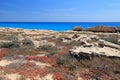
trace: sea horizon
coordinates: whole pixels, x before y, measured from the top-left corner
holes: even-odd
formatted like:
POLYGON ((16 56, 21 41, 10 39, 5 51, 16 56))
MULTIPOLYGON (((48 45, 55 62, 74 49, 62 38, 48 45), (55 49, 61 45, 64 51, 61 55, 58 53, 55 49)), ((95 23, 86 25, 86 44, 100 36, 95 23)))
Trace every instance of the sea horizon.
POLYGON ((38 23, 44 23, 48 22, 53 23, 55 22, 60 23, 72 23, 70 22, 78 23, 82 23, 80 22, 84 23, 88 22, 86 23, 91 23, 95 22, 96 24, 96 22, 103 23, 107 23, 105 22, 110 23, 115 22, 116 23, 120 23, 120 22, 114 21, 77 21, 79 22, 75 21, 66 22, 68 21, 64 22, 66 21, 61 22, 63 21, 45 21, 47 22, 43 21, 0 21, 1 24, 3 22, 14 23, 12 22, 19 23, 23 22, 28 23, 26 22, 31 23, 31 22, 38 23))
POLYGON ((61 31, 66 31, 71 30, 76 26, 80 26, 84 29, 91 28, 97 26, 106 26, 110 27, 108 26, 118 28, 120 26, 120 22, 0 22, 0 28, 18 28, 27 29, 31 29, 35 30, 33 29, 37 30, 35 29, 40 30, 46 30, 61 31))

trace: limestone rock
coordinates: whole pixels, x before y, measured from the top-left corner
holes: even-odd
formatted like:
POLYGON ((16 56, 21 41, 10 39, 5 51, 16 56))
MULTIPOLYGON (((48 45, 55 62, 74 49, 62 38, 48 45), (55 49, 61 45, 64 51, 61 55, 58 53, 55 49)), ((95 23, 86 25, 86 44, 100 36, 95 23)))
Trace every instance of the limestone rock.
POLYGON ((120 46, 120 39, 118 39, 118 43, 120 46))
POLYGON ((69 51, 70 54, 75 57, 79 60, 82 59, 88 59, 89 60, 96 56, 99 57, 103 56, 113 58, 113 57, 120 58, 120 46, 106 41, 99 39, 100 40, 96 42, 94 41, 90 43, 86 43, 78 47, 79 46, 74 47, 71 49, 69 51))
POLYGON ((87 31, 98 32, 111 33, 116 33, 117 31, 114 27, 104 26, 97 26, 93 28, 89 28, 85 30, 87 31))
POLYGON ((120 33, 120 27, 119 25, 118 30, 120 33))
POLYGON ((83 59, 91 60, 92 58, 97 56, 98 57, 102 57, 103 56, 112 58, 113 57, 120 58, 120 50, 107 47, 102 48, 96 47, 76 47, 72 49, 68 52, 73 56, 76 57, 78 60, 83 59))
POLYGON ((83 30, 81 26, 77 26, 73 28, 73 31, 82 31, 83 30))
POLYGON ((112 43, 110 42, 108 42, 104 40, 99 40, 99 43, 102 43, 104 46, 117 49, 120 50, 120 46, 112 43))
POLYGON ((70 42, 74 41, 79 42, 90 43, 94 41, 98 41, 100 39, 98 37, 94 35, 90 36, 89 36, 85 34, 78 35, 76 34, 72 34, 62 39, 63 42, 70 42))

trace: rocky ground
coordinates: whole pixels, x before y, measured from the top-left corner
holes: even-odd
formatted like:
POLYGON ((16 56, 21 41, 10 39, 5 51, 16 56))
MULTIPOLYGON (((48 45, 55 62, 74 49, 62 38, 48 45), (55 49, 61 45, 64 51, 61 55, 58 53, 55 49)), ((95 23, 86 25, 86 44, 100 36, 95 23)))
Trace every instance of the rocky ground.
POLYGON ((85 31, 73 31, 59 32, 43 30, 27 30, 19 29, 1 28, 0 31, 0 80, 119 80, 120 78, 120 34, 116 33, 97 33, 85 31))

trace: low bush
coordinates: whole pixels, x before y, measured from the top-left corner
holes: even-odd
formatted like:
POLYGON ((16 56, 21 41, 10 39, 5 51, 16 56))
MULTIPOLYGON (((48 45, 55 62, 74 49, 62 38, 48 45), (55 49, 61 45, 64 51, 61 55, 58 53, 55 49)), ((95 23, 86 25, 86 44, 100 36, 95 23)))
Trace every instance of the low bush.
POLYGON ((69 54, 65 54, 61 55, 58 59, 57 57, 56 62, 58 66, 62 66, 66 67, 70 70, 72 70, 72 71, 78 67, 79 62, 73 57, 69 54))
POLYGON ((57 52, 58 51, 54 51, 47 53, 46 56, 49 57, 50 57, 56 54, 57 52))
POLYGON ((0 40, 18 40, 18 39, 17 35, 12 34, 8 34, 2 33, 4 34, 0 33, 0 40))
POLYGON ((29 56, 33 55, 42 54, 42 52, 41 52, 37 49, 35 47, 31 46, 27 47, 29 46, 22 46, 24 47, 17 48, 13 48, 9 50, 8 49, 7 55, 31 55, 29 56))
POLYGON ((20 45, 18 41, 13 41, 11 42, 5 42, 1 44, 1 47, 4 48, 16 48, 20 47, 20 45))
POLYGON ((118 44, 118 38, 114 37, 108 37, 104 38, 100 38, 102 39, 109 42, 116 44, 118 44))
POLYGON ((22 42, 24 46, 34 46, 34 42, 33 44, 32 40, 28 39, 24 39, 22 42))
POLYGON ((118 43, 118 39, 116 38, 111 38, 109 39, 105 39, 106 41, 116 44, 118 43))
POLYGON ((12 40, 13 41, 18 40, 18 39, 17 35, 8 35, 7 38, 7 40, 12 40))
POLYGON ((57 47, 49 44, 44 45, 39 46, 39 48, 37 49, 49 52, 55 52, 59 49, 57 47))
POLYGON ((99 77, 102 78, 102 80, 110 80, 107 78, 111 78, 111 80, 119 80, 119 78, 120 78, 118 74, 120 73, 119 69, 120 71, 120 66, 119 68, 120 64, 120 62, 119 64, 120 59, 111 59, 104 57, 96 57, 91 60, 80 60, 81 67, 85 68, 89 68, 91 72, 92 72, 91 77, 94 78, 98 79, 99 77), (106 79, 104 79, 101 77, 103 77, 106 76, 106 79), (115 71, 119 71, 118 72, 116 75, 115 71))

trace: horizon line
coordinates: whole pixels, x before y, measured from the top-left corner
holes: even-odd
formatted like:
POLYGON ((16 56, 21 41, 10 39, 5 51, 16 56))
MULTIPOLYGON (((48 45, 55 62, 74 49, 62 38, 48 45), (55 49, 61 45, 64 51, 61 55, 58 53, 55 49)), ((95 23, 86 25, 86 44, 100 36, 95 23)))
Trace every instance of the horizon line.
MULTIPOLYGON (((22 23, 22 21, 4 21, 0 21, 0 23, 3 22, 8 22, 12 23, 13 22, 17 22, 22 23)), ((65 22, 59 21, 61 22, 55 21, 55 22, 51 21, 48 23, 56 23, 54 22, 58 23, 56 22, 60 23, 71 23, 69 22, 65 22)), ((93 23, 97 22, 102 23, 107 23, 108 22, 108 23, 112 21, 104 21, 105 22, 100 21, 96 21, 93 23)), ((34 20, 33 22, 37 23, 41 23, 39 22, 44 23, 48 22, 49 21, 43 22, 45 21, 39 21, 41 22, 37 21, 35 22, 34 20)), ((94 21, 88 21, 84 22, 86 21, 82 21, 80 22, 87 23, 92 23, 94 21)), ((24 22, 28 22, 29 23, 33 21, 23 21, 24 22)), ((76 23, 80 23, 77 21, 75 22, 74 20, 73 22, 76 23)), ((118 21, 115 22, 120 23, 118 21)), ((114 22, 114 21, 113 20, 113 22, 114 22)), ((71 22, 72 22, 72 21, 71 21, 71 22)))

